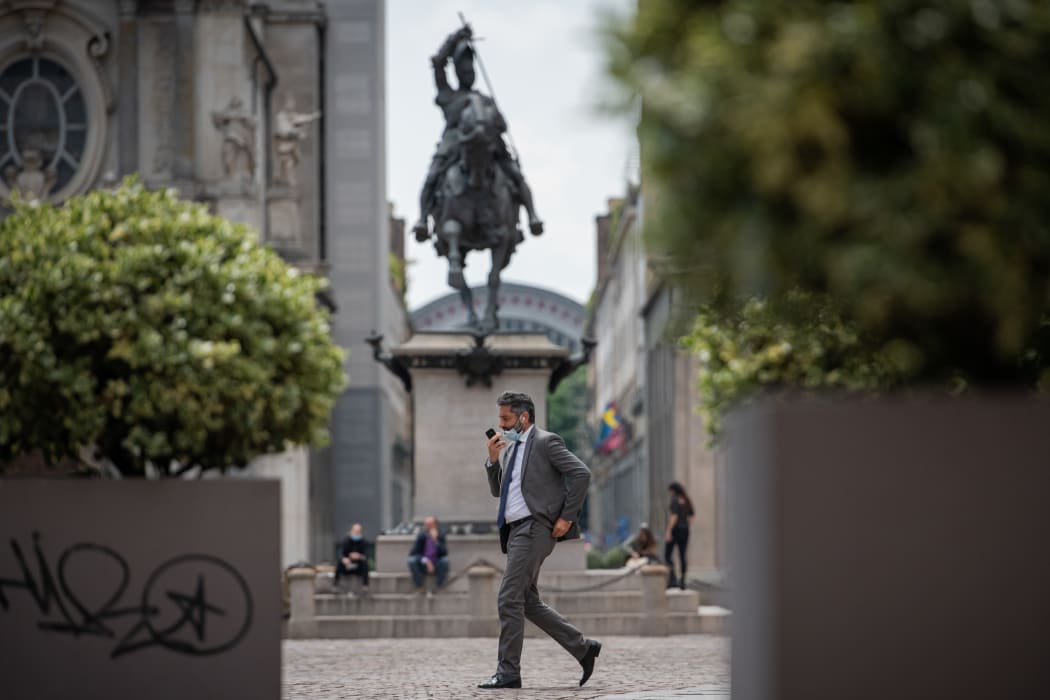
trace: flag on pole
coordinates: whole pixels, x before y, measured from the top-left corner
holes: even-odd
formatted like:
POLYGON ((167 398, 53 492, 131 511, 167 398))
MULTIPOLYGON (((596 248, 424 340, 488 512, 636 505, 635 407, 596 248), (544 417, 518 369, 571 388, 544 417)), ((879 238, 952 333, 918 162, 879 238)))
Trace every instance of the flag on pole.
POLYGON ((626 441, 626 431, 623 419, 619 415, 615 402, 609 402, 602 416, 597 439, 594 446, 596 451, 602 454, 608 454, 623 446, 626 441))

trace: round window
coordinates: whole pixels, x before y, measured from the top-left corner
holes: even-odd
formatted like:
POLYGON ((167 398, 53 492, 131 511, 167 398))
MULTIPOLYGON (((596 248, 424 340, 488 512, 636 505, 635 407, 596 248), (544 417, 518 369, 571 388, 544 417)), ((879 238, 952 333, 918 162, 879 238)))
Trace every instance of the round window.
POLYGON ((74 176, 84 156, 88 125, 84 94, 68 70, 54 60, 35 56, 18 60, 8 65, 0 74, 0 172, 9 188, 26 190, 27 194, 44 197, 63 188, 74 176))

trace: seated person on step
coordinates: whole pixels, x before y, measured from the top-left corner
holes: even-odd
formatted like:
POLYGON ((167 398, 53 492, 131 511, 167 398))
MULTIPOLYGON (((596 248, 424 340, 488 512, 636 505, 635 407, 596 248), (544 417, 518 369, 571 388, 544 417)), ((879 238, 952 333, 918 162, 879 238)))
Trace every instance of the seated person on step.
POLYGON ((661 563, 655 538, 653 534, 647 525, 643 523, 639 528, 638 532, 630 541, 629 560, 628 565, 636 563, 640 566, 642 561, 647 564, 657 564, 661 563))
POLYGON ((369 543, 363 536, 363 526, 359 523, 354 523, 347 536, 341 544, 335 572, 335 583, 338 588, 341 577, 350 576, 360 576, 362 585, 361 592, 367 595, 369 582, 369 567, 367 554, 369 543))
POLYGON ((435 590, 443 586, 449 570, 448 552, 445 535, 440 531, 437 520, 434 516, 427 516, 424 521, 424 527, 418 534, 408 559, 408 567, 412 575, 416 593, 422 593, 424 589, 424 577, 428 574, 435 575, 435 585, 427 595, 432 595, 435 590))

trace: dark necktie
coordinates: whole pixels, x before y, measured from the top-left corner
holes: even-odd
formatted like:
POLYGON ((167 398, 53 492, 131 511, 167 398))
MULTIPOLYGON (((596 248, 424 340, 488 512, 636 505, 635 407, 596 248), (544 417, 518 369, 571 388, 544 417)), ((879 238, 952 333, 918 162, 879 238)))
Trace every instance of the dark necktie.
POLYGON ((502 528, 505 523, 505 514, 508 497, 510 483, 511 483, 516 462, 516 452, 521 440, 515 442, 514 446, 511 453, 507 468, 502 480, 499 507, 497 521, 497 527, 502 528))

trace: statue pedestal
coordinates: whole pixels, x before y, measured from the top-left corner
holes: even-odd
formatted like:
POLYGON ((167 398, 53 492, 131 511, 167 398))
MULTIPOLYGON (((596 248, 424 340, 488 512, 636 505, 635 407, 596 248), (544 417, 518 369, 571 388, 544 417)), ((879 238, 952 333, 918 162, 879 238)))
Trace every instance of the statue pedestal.
POLYGON ((261 235, 264 229, 263 205, 260 200, 258 190, 251 183, 231 182, 217 183, 206 188, 204 193, 206 197, 214 200, 214 209, 216 214, 232 221, 248 225, 261 235))
MULTIPOLYGON (((502 560, 495 523, 499 500, 491 495, 484 466, 487 455, 485 429, 498 427, 496 398, 505 390, 529 393, 536 405, 536 425, 546 428, 546 407, 551 371, 566 359, 568 350, 554 344, 542 333, 512 333, 488 335, 481 346, 470 332, 419 333, 389 352, 410 371, 414 408, 414 475, 413 520, 420 521, 429 514, 437 517, 446 531, 451 528, 471 536, 470 546, 459 552, 453 550, 453 540, 449 540, 453 570, 470 562, 462 557, 484 556, 496 564, 502 560)), ((404 571, 409 543, 404 536, 391 535, 378 537, 377 570, 404 571), (391 546, 390 552, 384 551, 388 539, 391 546)), ((558 570, 581 570, 586 567, 582 540, 559 543, 550 563, 558 570)))
POLYGON ((305 258, 301 228, 301 194, 295 189, 283 186, 274 186, 267 191, 267 208, 268 222, 267 241, 288 260, 296 260, 305 258))

